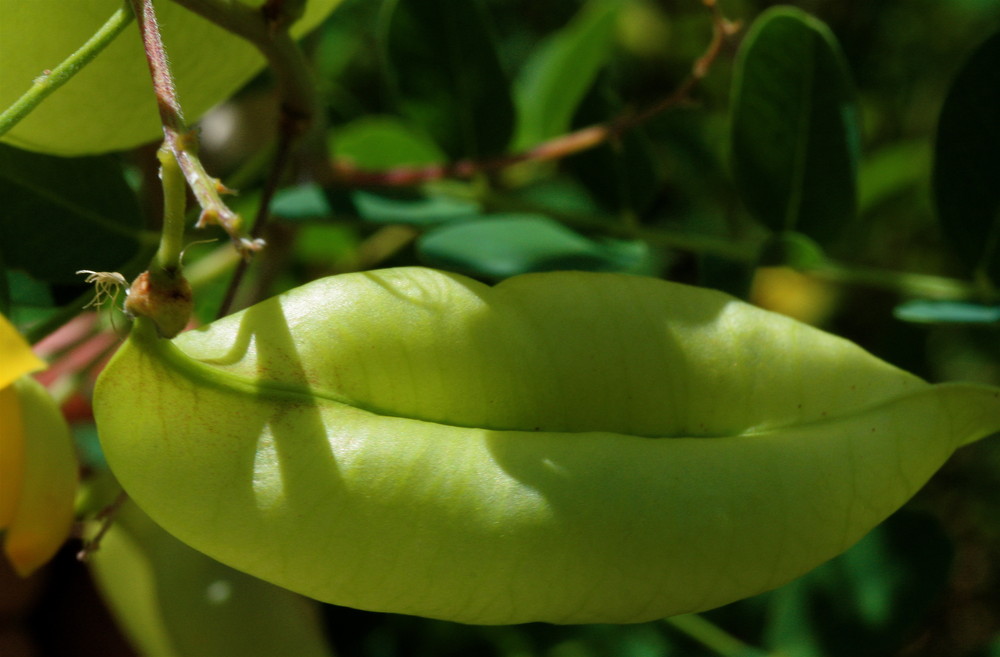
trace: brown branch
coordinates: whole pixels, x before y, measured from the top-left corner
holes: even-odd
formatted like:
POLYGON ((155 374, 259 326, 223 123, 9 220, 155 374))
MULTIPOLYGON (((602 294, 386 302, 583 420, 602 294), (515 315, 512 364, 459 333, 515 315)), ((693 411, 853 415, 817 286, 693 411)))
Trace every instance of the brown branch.
POLYGON ((685 102, 696 87, 707 75, 720 55, 726 42, 741 28, 739 24, 724 17, 715 0, 702 0, 712 15, 712 36, 702 55, 694 62, 688 76, 664 99, 639 112, 628 112, 606 123, 586 127, 544 142, 524 151, 484 160, 465 159, 446 164, 417 167, 396 167, 386 170, 373 170, 360 168, 347 161, 332 161, 321 171, 320 184, 330 184, 345 187, 407 187, 449 178, 468 179, 484 173, 496 172, 524 162, 543 162, 559 160, 616 139, 654 117, 685 102))

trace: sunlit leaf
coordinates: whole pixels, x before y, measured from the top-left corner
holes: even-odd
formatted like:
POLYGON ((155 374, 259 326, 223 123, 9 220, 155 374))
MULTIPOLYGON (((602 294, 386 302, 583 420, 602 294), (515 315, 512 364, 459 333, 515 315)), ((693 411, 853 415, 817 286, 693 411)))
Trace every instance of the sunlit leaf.
POLYGON ((568 131, 574 113, 611 53, 615 34, 616 19, 622 6, 620 2, 604 0, 590 0, 569 24, 554 34, 541 46, 527 63, 515 85, 518 116, 517 132, 514 142, 514 150, 519 150, 568 131))

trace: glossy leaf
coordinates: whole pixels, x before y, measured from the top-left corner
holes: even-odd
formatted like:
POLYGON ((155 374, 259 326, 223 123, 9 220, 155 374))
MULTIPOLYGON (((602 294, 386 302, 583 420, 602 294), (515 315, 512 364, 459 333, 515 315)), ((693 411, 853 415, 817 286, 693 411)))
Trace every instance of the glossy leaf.
POLYGON ((530 272, 566 270, 639 272, 649 267, 650 257, 648 246, 643 243, 620 240, 595 241, 585 237, 544 216, 523 214, 486 216, 440 227, 424 235, 418 245, 419 252, 428 265, 499 279, 530 272))
POLYGON ((460 276, 415 267, 340 276, 317 281, 171 341, 157 339, 152 327, 142 320, 98 380, 94 409, 108 463, 132 498, 172 534, 226 564, 327 602, 360 608, 487 624, 545 621, 562 623, 633 622, 710 608, 781 585, 848 548, 909 498, 960 445, 1000 429, 1000 389, 973 385, 930 385, 877 359, 851 343, 715 292, 636 276, 571 272, 517 276, 492 288, 460 276))
POLYGON ((4 202, 3 219, 0 223, 0 248, 6 267, 24 269, 35 278, 49 282, 80 283, 76 270, 114 271, 122 267, 146 239, 140 229, 141 216, 135 196, 125 182, 119 164, 109 157, 65 159, 31 153, 0 144, 0 197, 4 202))
POLYGON ((394 0, 383 36, 386 40, 387 76, 401 111, 415 123, 427 131, 451 158, 478 157, 500 153, 507 147, 513 129, 514 110, 509 91, 509 83, 499 61, 492 31, 482 0, 394 0))
POLYGON ((622 5, 616 1, 590 0, 570 23, 547 40, 526 64, 517 81, 515 97, 518 115, 517 133, 514 142, 513 150, 521 150, 549 138, 557 136, 569 130, 574 113, 610 56, 614 42, 616 21, 622 5))
POLYGON ((748 31, 738 56, 734 79, 730 152, 732 172, 746 206, 760 222, 775 231, 796 230, 824 243, 855 217, 859 131, 855 89, 837 40, 823 23, 799 10, 782 6, 763 13, 748 31))
POLYGON ((938 214, 944 233, 970 268, 986 275, 996 284, 1000 284, 1000 183, 1000 158, 997 154, 1000 145, 1000 36, 998 32, 978 48, 955 78, 940 116, 936 143, 934 169, 934 191, 938 214))
POLYGON ((223 565, 183 544, 159 527, 131 502, 126 502, 90 560, 95 579, 106 601, 136 648, 146 657, 201 657, 211 655, 239 655, 243 657, 272 657, 279 654, 300 657, 329 657, 331 653, 323 636, 315 604, 295 594, 223 565))

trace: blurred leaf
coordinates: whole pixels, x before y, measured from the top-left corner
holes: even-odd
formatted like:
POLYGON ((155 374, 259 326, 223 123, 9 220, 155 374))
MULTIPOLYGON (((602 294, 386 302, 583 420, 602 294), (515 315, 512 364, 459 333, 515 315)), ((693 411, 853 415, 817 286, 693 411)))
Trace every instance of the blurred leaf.
POLYGON ((895 514, 842 555, 770 595, 770 615, 765 632, 767 647, 788 657, 879 657, 896 652, 909 629, 919 621, 943 589, 947 581, 951 559, 950 543, 937 521, 926 515, 904 511, 895 514))
POLYGON ((750 28, 738 55, 734 77, 731 140, 731 163, 736 184, 745 203, 757 219, 774 231, 797 230, 821 242, 834 238, 840 229, 855 217, 859 130, 854 88, 842 53, 832 33, 823 23, 800 10, 779 6, 762 14, 750 28))
POLYGON ((515 98, 518 115, 517 132, 512 150, 522 150, 546 139, 562 134, 568 130, 575 111, 610 56, 614 42, 616 22, 622 3, 610 0, 590 0, 567 26, 554 34, 537 50, 522 70, 515 85, 515 98))
POLYGON ((418 226, 429 226, 472 216, 479 214, 479 206, 473 202, 441 196, 434 196, 411 199, 397 199, 366 192, 356 192, 351 197, 361 217, 367 221, 378 223, 403 224, 418 226))
POLYGON ((357 250, 359 241, 356 232, 345 226, 328 223, 314 223, 302 226, 296 233, 295 250, 296 259, 309 265, 323 266, 342 261, 350 257, 357 250))
POLYGON ((470 157, 477 158, 502 152, 509 144, 514 122, 514 106, 509 94, 509 83, 498 58, 490 23, 481 0, 394 0, 388 7, 388 24, 383 31, 387 65, 386 76, 402 113, 429 132, 450 158, 470 157))
POLYGON ((880 149, 862 163, 859 176, 859 213, 863 214, 875 209, 885 201, 925 185, 931 164, 931 145, 926 139, 915 139, 906 141, 894 142, 880 149))
MULTIPOLYGON (((639 127, 627 131, 619 138, 582 152, 566 160, 564 166, 580 180, 596 202, 610 212, 625 212, 638 216, 649 206, 661 184, 661 166, 655 155, 652 142, 644 128, 639 127)), ((574 126, 589 125, 605 122, 621 112, 624 106, 606 82, 602 80, 588 93, 575 116, 574 126)))
POLYGON ((619 240, 594 241, 586 238, 541 215, 510 214, 495 215, 437 228, 421 238, 418 248, 424 259, 430 264, 494 278, 503 278, 526 272, 570 270, 637 272, 646 271, 650 262, 648 247, 644 243, 619 240))
POLYGON ((428 138, 397 118, 372 116, 362 118, 336 129, 331 140, 331 149, 337 157, 346 159, 358 167, 370 169, 386 169, 403 165, 424 165, 442 163, 447 159, 443 152, 428 138))
POLYGON ((8 269, 23 269, 39 280, 52 283, 80 283, 76 270, 114 271, 136 254, 142 238, 138 203, 122 176, 121 168, 113 157, 59 158, 24 151, 0 144, 0 197, 3 201, 3 219, 0 223, 0 249, 4 263, 8 269))
POLYGON ((1000 306, 990 306, 971 303, 949 301, 915 300, 901 304, 894 309, 893 313, 896 318, 904 321, 920 323, 943 323, 990 324, 1000 322, 1000 306))
POLYGON ((512 194, 518 202, 526 204, 531 207, 541 209, 545 213, 593 216, 599 214, 599 209, 590 197, 587 189, 576 181, 564 176, 553 178, 547 178, 513 190, 512 194))
POLYGON ((331 653, 322 634, 316 604, 296 594, 222 565, 180 542, 158 526, 129 500, 121 509, 116 521, 92 557, 92 569, 105 599, 140 653, 148 657, 199 657, 235 655, 242 657, 289 655, 297 657, 330 657, 331 653))
POLYGON ((8 271, 7 276, 10 292, 11 307, 8 317, 19 329, 23 330, 29 325, 43 319, 50 315, 55 304, 50 286, 33 278, 23 271, 8 271))
POLYGON ((313 182, 301 185, 282 189, 276 193, 270 209, 272 215, 287 219, 306 219, 331 216, 332 211, 330 205, 322 189, 313 182))
POLYGON ((944 232, 962 257, 973 269, 982 271, 996 284, 1000 284, 1000 143, 1000 32, 979 47, 956 76, 942 109, 938 127, 934 168, 934 191, 939 218, 944 232))
POLYGON ((826 260, 822 247, 807 236, 790 231, 777 234, 764 245, 759 260, 759 264, 765 266, 786 266, 798 269, 811 269, 823 264, 826 260))

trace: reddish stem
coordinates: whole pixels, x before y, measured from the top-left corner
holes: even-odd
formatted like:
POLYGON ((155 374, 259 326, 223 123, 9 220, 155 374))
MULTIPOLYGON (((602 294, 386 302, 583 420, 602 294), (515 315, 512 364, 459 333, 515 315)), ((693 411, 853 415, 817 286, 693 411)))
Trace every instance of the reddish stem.
POLYGON ((246 256, 262 247, 261 242, 244 238, 241 233, 241 218, 222 201, 220 195, 229 192, 218 179, 211 177, 204 168, 197 153, 198 149, 197 134, 187 128, 176 92, 166 52, 164 48, 152 0, 129 0, 137 19, 152 79, 166 144, 174 154, 188 184, 202 209, 197 226, 201 227, 213 223, 219 224, 231 237, 239 250, 246 256))
POLYGON ((727 39, 737 32, 740 24, 729 20, 724 16, 714 0, 702 0, 712 15, 713 34, 704 52, 693 64, 689 75, 664 99, 641 112, 624 114, 606 123, 591 126, 551 139, 524 151, 484 160, 465 159, 446 164, 417 167, 396 167, 386 170, 372 170, 359 168, 346 161, 333 161, 328 163, 323 178, 318 182, 346 187, 407 187, 448 178, 468 179, 480 174, 498 171, 526 161, 541 162, 558 160, 595 147, 618 138, 657 115, 686 101, 694 89, 708 73, 720 54, 727 39))

